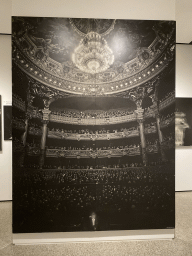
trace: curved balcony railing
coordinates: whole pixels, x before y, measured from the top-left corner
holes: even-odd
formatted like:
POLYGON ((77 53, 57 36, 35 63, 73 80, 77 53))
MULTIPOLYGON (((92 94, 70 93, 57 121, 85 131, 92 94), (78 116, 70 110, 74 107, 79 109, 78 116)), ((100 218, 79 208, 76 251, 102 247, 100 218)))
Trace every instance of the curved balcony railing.
MULTIPOLYGON (((81 149, 73 150, 59 149, 49 149, 51 148, 46 149, 46 157, 54 157, 75 158, 104 158, 119 157, 128 156, 132 156, 141 155, 141 150, 139 146, 136 147, 120 149, 119 148, 113 149, 95 149, 97 150, 89 149, 83 150, 81 149)), ((39 156, 40 154, 40 148, 38 147, 27 146, 27 155, 30 156, 39 156)), ((155 143, 155 145, 148 145, 146 148, 147 153, 157 153, 158 151, 158 147, 155 143)), ((20 144, 14 143, 14 147, 13 148, 14 152, 24 152, 24 146, 20 144)), ((164 147, 168 148, 172 148, 174 146, 173 143, 166 143, 168 142, 164 143, 164 147)))
MULTIPOLYGON (((139 136, 139 130, 135 129, 133 130, 125 130, 121 132, 105 133, 96 133, 98 134, 88 133, 83 134, 75 133, 67 133, 63 131, 57 131, 49 130, 48 133, 48 138, 57 139, 74 140, 81 141, 86 141, 105 140, 110 140, 126 138, 137 137, 139 136)), ((42 134, 42 130, 39 128, 33 127, 29 127, 29 134, 39 136, 43 135, 42 134)), ((21 121, 14 121, 13 123, 13 127, 24 131, 25 127, 25 124, 21 121)), ((148 128, 145 128, 145 134, 154 133, 158 132, 157 131, 156 126, 152 126, 148 128)))
POLYGON ((163 100, 159 105, 159 109, 161 112, 161 110, 166 108, 175 102, 175 92, 173 92, 168 98, 164 99, 163 100))
POLYGON ((16 94, 15 96, 14 92, 12 98, 13 98, 12 102, 13 106, 19 109, 24 112, 25 110, 25 102, 21 100, 23 99, 18 98, 16 94))
MULTIPOLYGON (((53 122, 70 124, 79 125, 101 125, 114 124, 125 123, 138 120, 135 113, 132 114, 128 115, 111 116, 111 117, 100 118, 88 117, 90 118, 76 117, 71 117, 54 114, 50 114, 50 121, 53 122)), ((167 98, 159 104, 159 109, 160 111, 165 108, 174 103, 175 101, 175 94, 173 93, 167 98)), ((40 114, 38 110, 39 109, 32 107, 34 106, 29 106, 27 110, 27 112, 31 117, 36 118, 42 118, 41 112, 40 114)), ((21 101, 17 97, 13 95, 13 105, 23 111, 25 111, 25 102, 21 101)), ((144 118, 146 118, 154 116, 154 111, 150 108, 144 112, 144 118)))
POLYGON ((98 118, 79 118, 69 117, 58 115, 50 114, 50 121, 60 123, 72 124, 77 125, 105 125, 114 124, 125 123, 133 121, 136 121, 136 114, 134 113, 130 115, 129 115, 114 117, 102 118, 96 119, 98 118))
MULTIPOLYGON (((99 134, 84 133, 86 134, 72 133, 66 133, 63 131, 53 131, 49 130, 48 133, 48 137, 51 138, 58 139, 75 140, 82 141, 80 140, 86 141, 93 140, 91 141, 100 140, 108 140, 119 139, 124 138, 135 137, 139 136, 139 130, 135 129, 136 130, 126 130, 122 132, 106 133, 99 134)), ((151 133, 156 133, 157 131, 157 130, 156 126, 152 126, 148 128, 145 128, 145 132, 146 134, 151 133)))
POLYGON ((53 149, 47 149, 46 152, 46 156, 49 157, 56 157, 75 158, 105 158, 118 157, 129 156, 140 155, 140 147, 136 147, 134 148, 120 149, 116 149, 98 150, 71 150, 53 149))
POLYGON ((49 130, 48 133, 48 137, 51 138, 59 139, 74 140, 79 140, 77 141, 84 140, 90 140, 94 141, 97 140, 110 140, 124 138, 139 136, 139 131, 137 130, 125 131, 121 132, 107 133, 99 133, 95 134, 87 133, 83 134, 75 133, 66 133, 62 131, 53 131, 49 130))

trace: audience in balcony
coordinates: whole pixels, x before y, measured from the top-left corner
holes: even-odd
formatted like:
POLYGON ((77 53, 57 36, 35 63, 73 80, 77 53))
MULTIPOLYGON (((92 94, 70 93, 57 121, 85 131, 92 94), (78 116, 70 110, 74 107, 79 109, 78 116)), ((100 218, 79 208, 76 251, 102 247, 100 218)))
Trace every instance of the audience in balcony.
POLYGON ((97 110, 93 111, 83 111, 85 112, 74 110, 64 110, 60 111, 58 110, 54 110, 53 109, 52 114, 62 116, 69 118, 73 118, 88 119, 98 119, 109 118, 125 116, 133 114, 135 112, 125 109, 116 109, 118 110, 100 111, 97 110))
POLYGON ((133 127, 129 128, 113 129, 107 129, 103 128, 99 130, 95 130, 95 131, 89 129, 69 130, 65 130, 57 128, 52 128, 48 130, 51 132, 58 132, 64 134, 80 134, 93 135, 102 134, 117 133, 122 132, 120 133, 124 132, 123 133, 134 131, 138 131, 139 130, 138 127, 133 127))
MULTIPOLYGON (((14 213, 18 212, 17 222, 21 227, 25 225, 26 218, 30 217, 30 220, 39 220, 35 216, 43 216, 41 226, 48 222, 51 228, 53 212, 56 217, 58 214, 63 216, 62 224, 69 226, 69 217, 67 223, 65 223, 65 216, 69 215, 71 212, 86 213, 88 209, 92 208, 96 205, 98 210, 112 209, 113 213, 129 212, 145 213, 145 211, 164 211, 166 213, 171 209, 170 205, 173 203, 174 189, 174 180, 170 171, 174 167, 168 166, 145 167, 121 169, 114 170, 110 169, 106 170, 59 170, 55 171, 47 170, 42 171, 27 169, 22 174, 21 171, 15 180, 14 178, 14 200, 20 203, 14 205, 14 213)), ((33 224, 32 227, 26 227, 33 229, 33 224)), ((73 225, 76 224, 73 220, 73 225)))
POLYGON ((102 150, 108 150, 119 149, 119 150, 135 148, 140 148, 140 144, 134 144, 123 146, 105 146, 98 148, 94 149, 93 147, 89 147, 86 143, 83 147, 71 147, 73 146, 66 147, 50 146, 49 145, 48 149, 59 150, 87 150, 92 151, 97 150, 95 151, 102 150))

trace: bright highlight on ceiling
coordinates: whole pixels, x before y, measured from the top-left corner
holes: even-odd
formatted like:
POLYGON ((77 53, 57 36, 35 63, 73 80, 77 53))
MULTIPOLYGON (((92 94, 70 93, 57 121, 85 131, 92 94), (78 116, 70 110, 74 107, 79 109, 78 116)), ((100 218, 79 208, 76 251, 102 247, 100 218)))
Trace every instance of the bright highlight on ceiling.
POLYGON ((103 72, 106 70, 113 64, 114 60, 114 56, 112 51, 108 46, 106 40, 101 37, 98 33, 94 32, 89 32, 80 42, 79 46, 76 48, 72 56, 72 60, 73 62, 81 71, 93 74, 101 72, 103 72))

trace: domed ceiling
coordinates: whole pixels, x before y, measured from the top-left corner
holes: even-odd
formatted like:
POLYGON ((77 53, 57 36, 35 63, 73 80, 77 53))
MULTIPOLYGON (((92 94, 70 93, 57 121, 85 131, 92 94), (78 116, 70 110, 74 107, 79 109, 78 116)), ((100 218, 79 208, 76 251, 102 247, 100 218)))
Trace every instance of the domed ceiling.
POLYGON ((95 95, 108 95, 115 94, 129 90, 148 81, 159 74, 168 64, 173 54, 175 34, 175 23, 170 21, 153 21, 119 20, 91 19, 46 18, 26 17, 13 17, 13 60, 24 72, 36 81, 49 87, 57 90, 71 94, 92 96, 95 95))

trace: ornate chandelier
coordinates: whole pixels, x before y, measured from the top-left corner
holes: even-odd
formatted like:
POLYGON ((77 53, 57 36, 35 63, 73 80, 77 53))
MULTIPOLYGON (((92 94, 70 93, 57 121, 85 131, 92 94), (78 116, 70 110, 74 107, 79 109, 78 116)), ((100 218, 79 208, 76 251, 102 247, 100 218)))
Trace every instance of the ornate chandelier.
POLYGON ((94 32, 89 32, 80 42, 79 46, 77 47, 72 55, 72 60, 73 62, 81 71, 93 74, 105 71, 106 70, 113 64, 114 60, 114 56, 112 51, 108 46, 106 40, 101 37, 98 33, 94 32))

